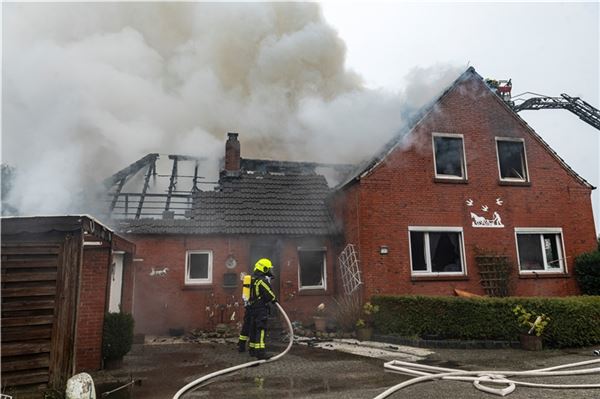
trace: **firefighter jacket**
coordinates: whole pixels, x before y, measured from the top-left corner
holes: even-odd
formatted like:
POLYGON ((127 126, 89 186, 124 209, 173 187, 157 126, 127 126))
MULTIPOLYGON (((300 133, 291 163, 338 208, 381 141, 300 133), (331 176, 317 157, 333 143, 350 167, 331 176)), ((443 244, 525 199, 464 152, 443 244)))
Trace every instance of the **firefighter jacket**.
POLYGON ((267 277, 264 273, 257 271, 252 274, 252 282, 250 295, 250 299, 249 303, 251 307, 255 308, 260 307, 267 307, 268 304, 276 301, 276 297, 274 293, 267 277))

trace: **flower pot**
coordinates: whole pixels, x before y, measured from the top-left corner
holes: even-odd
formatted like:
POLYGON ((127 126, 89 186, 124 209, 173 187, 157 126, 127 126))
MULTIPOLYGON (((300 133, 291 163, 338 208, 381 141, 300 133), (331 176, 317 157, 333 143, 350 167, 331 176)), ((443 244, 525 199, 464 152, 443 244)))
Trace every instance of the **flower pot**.
POLYGON ((371 340, 373 332, 373 328, 371 327, 366 327, 362 328, 358 328, 356 331, 356 338, 360 341, 367 341, 371 340))
POLYGON ((223 323, 220 323, 216 325, 215 330, 218 334, 224 334, 226 333, 228 329, 227 325, 223 323))
POLYGON ((542 337, 535 335, 521 334, 519 338, 520 340, 521 349, 533 351, 538 351, 542 350, 542 337))
POLYGON ((315 327, 316 331, 320 332, 324 332, 326 331, 326 327, 327 321, 325 317, 317 316, 313 316, 314 324, 315 322, 315 327))

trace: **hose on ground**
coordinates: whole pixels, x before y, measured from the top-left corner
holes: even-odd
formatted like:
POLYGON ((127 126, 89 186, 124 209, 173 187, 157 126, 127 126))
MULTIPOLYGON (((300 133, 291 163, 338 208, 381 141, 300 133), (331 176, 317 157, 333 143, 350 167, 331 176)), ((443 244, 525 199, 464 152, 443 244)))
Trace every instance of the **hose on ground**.
POLYGON ((418 364, 394 360, 384 364, 385 369, 402 374, 415 375, 416 377, 389 388, 373 399, 384 399, 400 389, 422 382, 443 379, 473 382, 474 386, 481 391, 501 396, 505 396, 514 391, 517 385, 530 387, 554 389, 585 389, 600 388, 600 384, 554 384, 532 383, 513 380, 506 377, 541 377, 564 376, 600 373, 600 367, 572 370, 556 371, 563 369, 570 369, 592 364, 600 364, 600 360, 592 360, 541 369, 522 371, 466 371, 418 364), (481 383, 505 385, 503 388, 495 388, 481 383))
POLYGON ((216 377, 224 375, 249 367, 258 366, 258 365, 275 361, 279 359, 289 352, 293 344, 293 328, 289 318, 279 303, 276 302, 275 304, 280 312, 283 316, 289 331, 289 342, 285 350, 280 353, 279 354, 268 359, 257 360, 245 363, 217 371, 204 376, 189 383, 180 389, 173 397, 173 399, 179 399, 181 396, 208 381, 216 377))

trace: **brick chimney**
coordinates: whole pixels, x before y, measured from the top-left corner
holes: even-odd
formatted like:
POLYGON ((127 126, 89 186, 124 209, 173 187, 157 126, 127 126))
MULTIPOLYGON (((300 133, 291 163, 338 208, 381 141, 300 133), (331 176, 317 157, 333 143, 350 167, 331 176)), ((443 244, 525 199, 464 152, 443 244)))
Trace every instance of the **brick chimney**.
POLYGON ((228 138, 225 145, 225 164, 224 171, 226 175, 235 175, 239 174, 240 168, 240 143, 238 140, 238 133, 232 133, 228 133, 228 138))

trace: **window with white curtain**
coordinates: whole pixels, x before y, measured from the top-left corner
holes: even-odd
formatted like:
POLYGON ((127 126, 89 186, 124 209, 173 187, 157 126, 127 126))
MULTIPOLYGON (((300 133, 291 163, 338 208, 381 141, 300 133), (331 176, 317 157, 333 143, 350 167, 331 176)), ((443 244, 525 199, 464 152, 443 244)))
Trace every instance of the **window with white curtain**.
POLYGON ((412 275, 430 274, 434 275, 445 274, 465 274, 464 249, 463 237, 461 228, 427 227, 410 227, 409 232, 411 267, 412 275))

